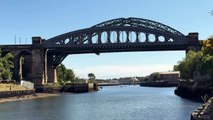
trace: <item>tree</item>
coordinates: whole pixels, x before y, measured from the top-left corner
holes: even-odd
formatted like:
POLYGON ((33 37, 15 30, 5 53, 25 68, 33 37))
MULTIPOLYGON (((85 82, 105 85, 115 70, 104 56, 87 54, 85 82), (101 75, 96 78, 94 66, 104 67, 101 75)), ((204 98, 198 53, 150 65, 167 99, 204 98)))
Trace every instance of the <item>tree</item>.
POLYGON ((202 49, 203 53, 207 55, 208 54, 213 55, 213 36, 209 36, 211 37, 206 40, 204 40, 200 43, 203 45, 202 49))
POLYGON ((153 73, 149 76, 149 80, 154 81, 160 80, 160 74, 156 72, 154 73, 153 73))
POLYGON ((192 79, 193 77, 193 75, 201 61, 201 59, 203 55, 203 53, 201 51, 197 52, 193 51, 189 51, 186 56, 186 58, 181 61, 179 61, 177 65, 174 66, 174 70, 176 71, 180 71, 181 78, 186 79, 192 79))
POLYGON ((66 68, 63 64, 59 64, 61 65, 58 65, 56 69, 57 73, 57 76, 59 83, 63 83, 65 79, 65 74, 66 68))
MULTIPOLYGON (((13 58, 14 58, 12 54, 8 53, 10 54, 5 55, 7 56, 1 57, 0 58, 0 79, 7 80, 11 80, 12 78, 12 73, 14 66, 13 62, 13 58)), ((1 50, 0 52, 0 57, 1 55, 1 50)))
POLYGON ((75 78, 75 82, 80 83, 86 83, 86 79, 77 77, 75 78))
POLYGON ((202 64, 201 69, 200 71, 202 75, 208 74, 206 75, 209 75, 213 80, 213 36, 209 36, 211 37, 206 40, 202 41, 203 47, 202 46, 202 51, 204 54, 203 58, 202 59, 202 64))
POLYGON ((95 74, 91 73, 88 74, 89 80, 90 81, 94 83, 95 81, 95 77, 96 79, 95 74))
MULTIPOLYGON (((181 78, 186 79, 193 79, 193 76, 195 72, 199 72, 202 76, 208 76, 212 78, 213 78, 213 36, 212 36, 206 40, 201 41, 202 47, 201 51, 198 52, 190 51, 187 53, 186 58, 185 58, 181 61, 179 61, 177 65, 174 66, 174 70, 176 70, 180 71, 181 77, 181 78)), ((207 79, 206 77, 205 79, 207 79)))
POLYGON ((67 69, 66 72, 65 81, 67 81, 74 82, 75 80, 75 76, 74 72, 70 69, 67 69))
POLYGON ((75 75, 73 71, 71 70, 73 69, 67 69, 63 64, 59 64, 61 65, 57 66, 56 71, 57 71, 57 75, 59 83, 72 82, 76 81, 75 80, 75 75))

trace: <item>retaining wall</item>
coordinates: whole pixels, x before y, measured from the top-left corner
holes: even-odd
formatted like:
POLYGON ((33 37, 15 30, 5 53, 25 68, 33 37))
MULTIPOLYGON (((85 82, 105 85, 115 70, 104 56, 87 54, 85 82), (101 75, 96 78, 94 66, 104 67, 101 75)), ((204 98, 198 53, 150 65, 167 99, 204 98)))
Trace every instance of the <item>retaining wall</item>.
POLYGON ((96 87, 97 86, 92 83, 78 83, 80 84, 76 83, 74 84, 70 84, 64 85, 61 91, 64 92, 69 92, 80 93, 94 91, 96 87))
POLYGON ((0 98, 4 98, 13 97, 27 95, 35 94, 35 90, 20 90, 18 91, 1 91, 0 94, 0 98))
POLYGON ((200 87, 186 86, 178 86, 174 92, 175 94, 181 97, 197 101, 203 101, 202 97, 205 96, 209 96, 209 97, 213 96, 212 89, 204 87, 200 87))
POLYGON ((213 120, 213 97, 210 99, 197 110, 192 113, 191 116, 191 120, 213 120))

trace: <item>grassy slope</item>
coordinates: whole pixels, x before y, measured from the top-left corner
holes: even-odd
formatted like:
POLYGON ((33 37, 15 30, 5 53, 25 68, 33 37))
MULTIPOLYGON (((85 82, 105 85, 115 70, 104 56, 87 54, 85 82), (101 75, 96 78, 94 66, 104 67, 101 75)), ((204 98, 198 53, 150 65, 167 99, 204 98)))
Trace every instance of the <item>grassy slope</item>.
POLYGON ((13 90, 11 91, 20 90, 27 90, 27 88, 14 84, 0 84, 0 92, 3 91, 8 91, 13 90))

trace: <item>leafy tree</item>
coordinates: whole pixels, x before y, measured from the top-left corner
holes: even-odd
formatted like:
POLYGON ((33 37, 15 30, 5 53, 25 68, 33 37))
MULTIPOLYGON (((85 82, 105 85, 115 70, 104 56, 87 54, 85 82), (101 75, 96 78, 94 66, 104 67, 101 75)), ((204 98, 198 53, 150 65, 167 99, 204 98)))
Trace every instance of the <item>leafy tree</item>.
POLYGON ((65 73, 66 77, 65 75, 65 80, 67 81, 74 82, 75 80, 75 76, 74 72, 70 69, 67 69, 65 73))
POLYGON ((155 81, 160 80, 160 74, 156 72, 154 73, 152 73, 149 77, 149 78, 151 81, 155 81))
POLYGON ((65 76, 65 71, 66 69, 64 65, 63 64, 59 64, 61 65, 57 66, 56 71, 57 71, 57 75, 59 83, 63 82, 65 78, 64 74, 65 76))
POLYGON ((203 58, 202 59, 202 65, 200 71, 202 74, 203 75, 207 74, 208 75, 213 79, 213 36, 211 36, 211 37, 206 40, 205 40, 202 42, 203 46, 202 51, 204 54, 203 58))
POLYGON ((193 77, 193 75, 194 73, 201 61, 201 59, 203 55, 203 53, 201 51, 197 52, 193 51, 189 51, 186 56, 186 58, 181 61, 178 62, 178 65, 174 66, 174 70, 176 71, 180 71, 181 78, 186 79, 192 79, 193 77))
POLYGON ((201 40, 202 46, 202 50, 198 52, 190 51, 187 53, 186 58, 185 58, 181 61, 179 61, 177 65, 174 66, 174 70, 176 70, 180 71, 181 77, 181 78, 186 79, 192 79, 194 74, 196 70, 197 71, 203 75, 203 76, 207 75, 213 78, 213 36, 212 36, 206 40, 202 41, 201 40))
POLYGON ((200 73, 203 75, 207 74, 208 75, 212 78, 213 78, 213 56, 211 55, 207 55, 203 57, 202 62, 203 62, 200 70, 200 73))
POLYGON ((94 83, 95 82, 95 78, 96 78, 95 74, 91 73, 88 74, 89 80, 90 81, 94 83))
POLYGON ((85 83, 86 81, 86 79, 82 78, 76 77, 75 82, 80 83, 85 83))
POLYGON ((75 76, 74 72, 70 69, 68 69, 62 64, 61 64, 56 68, 57 74, 57 75, 59 83, 72 82, 76 81, 75 80, 75 76))
MULTIPOLYGON (((14 58, 12 54, 8 53, 10 54, 8 54, 4 57, 0 57, 0 79, 7 80, 11 80, 12 78, 12 71, 14 67, 13 61, 13 57, 14 58)), ((1 52, 0 50, 0 54, 1 56, 1 52)))
POLYGON ((213 36, 212 36, 206 40, 204 40, 201 42, 203 46, 202 48, 202 52, 207 55, 207 54, 212 55, 213 55, 213 36))

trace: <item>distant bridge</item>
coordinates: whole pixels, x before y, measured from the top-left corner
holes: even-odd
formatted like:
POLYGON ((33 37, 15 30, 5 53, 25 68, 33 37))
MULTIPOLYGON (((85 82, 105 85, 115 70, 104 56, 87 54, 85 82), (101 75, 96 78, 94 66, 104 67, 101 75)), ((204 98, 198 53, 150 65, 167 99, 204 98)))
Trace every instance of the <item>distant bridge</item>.
POLYGON ((98 55, 101 53, 110 52, 116 52, 139 51, 154 51, 177 50, 200 50, 200 44, 198 38, 198 33, 190 33, 186 36, 180 32, 168 26, 161 23, 146 19, 138 18, 119 18, 100 23, 89 28, 74 31, 62 34, 52 38, 45 40, 40 37, 32 37, 33 45, 10 45, 0 46, 2 50, 2 56, 6 55, 8 52, 12 52, 15 57, 14 61, 15 65, 14 77, 18 80, 22 79, 23 77, 32 81, 37 84, 44 84, 50 82, 57 82, 56 78, 55 69, 69 54, 73 54, 94 53, 98 55), (21 56, 25 58, 25 68, 28 72, 24 77, 22 74, 22 66, 20 62, 21 56))

